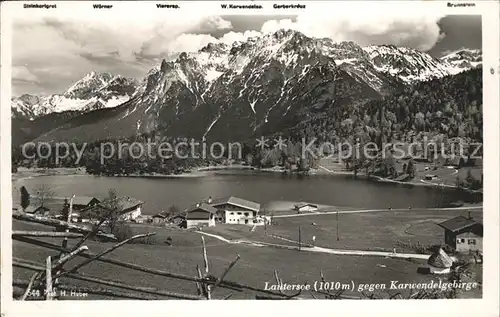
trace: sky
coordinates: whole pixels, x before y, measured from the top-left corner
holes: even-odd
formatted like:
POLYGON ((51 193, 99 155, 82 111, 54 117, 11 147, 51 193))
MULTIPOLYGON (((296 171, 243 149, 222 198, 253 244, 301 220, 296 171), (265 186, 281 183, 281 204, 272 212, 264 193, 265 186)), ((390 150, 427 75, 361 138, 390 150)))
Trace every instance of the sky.
POLYGON ((147 22, 122 18, 87 21, 78 21, 73 14, 70 18, 44 18, 17 20, 13 27, 12 94, 16 96, 26 93, 44 95, 62 93, 73 83, 92 71, 105 72, 142 79, 149 70, 160 63, 163 58, 167 59, 181 52, 194 52, 211 42, 223 42, 229 44, 283 28, 297 30, 310 37, 329 37, 336 41, 352 41, 362 46, 378 44, 391 44, 414 48, 438 57, 461 48, 481 48, 481 16, 449 16, 427 14, 397 14, 393 16, 351 15, 324 18, 305 13, 297 16, 258 16, 226 15, 216 16, 192 15, 166 19, 152 19, 147 22))

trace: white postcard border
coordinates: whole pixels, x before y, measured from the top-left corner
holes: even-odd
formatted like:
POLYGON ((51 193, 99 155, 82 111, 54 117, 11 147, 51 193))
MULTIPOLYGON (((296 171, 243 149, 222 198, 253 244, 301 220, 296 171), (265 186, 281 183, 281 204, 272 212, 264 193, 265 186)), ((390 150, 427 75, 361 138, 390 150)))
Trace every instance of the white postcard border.
MULTIPOLYGON (((2 315, 7 316, 26 316, 30 315, 75 316, 102 315, 106 314, 162 316, 169 315, 173 316, 212 313, 220 315, 235 315, 245 316, 267 314, 280 315, 308 315, 312 313, 351 315, 389 316, 418 316, 422 314, 446 316, 498 316, 499 304, 499 167, 499 129, 500 125, 499 98, 499 3, 495 1, 475 1, 476 7, 448 8, 445 1, 415 1, 325 2, 315 2, 303 1, 309 10, 317 10, 319 14, 342 14, 355 8, 374 14, 378 11, 410 12, 417 9, 433 12, 444 11, 450 14, 481 14, 483 27, 483 67, 484 167, 485 171, 484 204, 484 270, 483 299, 457 300, 365 300, 361 301, 343 300, 333 302, 325 300, 315 301, 257 301, 211 301, 191 303, 176 300, 164 301, 95 301, 21 302, 12 300, 12 269, 11 265, 12 251, 11 228, 12 203, 11 198, 10 160, 11 126, 10 122, 11 68, 11 23, 13 18, 27 13, 21 9, 23 2, 3 2, 1 9, 1 107, 0 111, 1 147, 1 233, 1 291, 2 315)), ((267 8, 263 10, 239 10, 223 11, 211 2, 174 2, 189 10, 225 14, 285 14, 289 15, 302 12, 301 10, 276 10, 267 2, 250 1, 250 5, 261 3, 267 8)), ((154 9, 155 1, 135 2, 113 2, 113 14, 121 14, 123 18, 135 18, 141 15, 151 17, 176 15, 181 11, 162 11, 154 9)), ((107 13, 89 9, 92 2, 32 2, 28 3, 56 3, 59 10, 31 10, 28 15, 65 13, 70 17, 75 14, 80 18, 96 19, 105 17, 107 13)), ((292 2, 282 0, 283 4, 292 2)))

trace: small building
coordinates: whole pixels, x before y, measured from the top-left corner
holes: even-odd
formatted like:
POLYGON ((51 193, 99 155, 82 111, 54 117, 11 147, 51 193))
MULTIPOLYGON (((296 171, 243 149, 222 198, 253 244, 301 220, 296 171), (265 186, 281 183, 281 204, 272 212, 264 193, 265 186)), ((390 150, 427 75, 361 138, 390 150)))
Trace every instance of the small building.
POLYGON ((256 219, 258 214, 260 210, 260 204, 255 202, 232 196, 212 201, 211 206, 217 209, 217 220, 220 222, 230 224, 260 224, 256 219))
POLYGON ((318 206, 310 203, 302 203, 294 205, 294 211, 295 209, 298 213, 307 212, 313 212, 318 210, 318 206))
MULTIPOLYGON (((96 205, 100 203, 100 200, 94 197, 88 196, 75 196, 73 199, 73 210, 80 210, 96 205)), ((69 198, 68 201, 69 203, 69 198)))
POLYGON ((25 210, 25 212, 30 214, 37 215, 47 215, 50 210, 50 209, 44 206, 40 206, 34 207, 36 206, 29 205, 25 210))
POLYGON ((141 214, 142 206, 145 202, 129 197, 120 197, 118 200, 118 205, 119 205, 121 209, 120 214, 120 219, 125 221, 129 220, 133 220, 140 216, 141 214))
POLYGON ((72 213, 70 219, 71 222, 90 222, 88 221, 82 221, 82 218, 80 212, 75 211, 73 212, 72 213))
POLYGON ((429 269, 431 274, 445 274, 450 273, 451 268, 453 264, 453 261, 450 256, 447 255, 445 251, 441 248, 439 248, 439 250, 431 255, 428 260, 429 269))
POLYGON ((152 223, 155 224, 164 224, 167 217, 165 214, 160 212, 152 216, 152 223))
POLYGON ((470 217, 459 216, 437 224, 441 227, 445 229, 445 243, 456 251, 461 253, 474 252, 478 251, 482 253, 483 225, 475 221, 470 217))
POLYGON ((150 222, 151 217, 144 215, 140 214, 142 215, 140 215, 133 219, 131 219, 132 222, 139 223, 146 223, 150 222))
POLYGON ((186 210, 186 227, 191 228, 199 226, 215 226, 215 218, 217 213, 217 209, 205 203, 201 203, 194 206, 186 210))
POLYGON ((187 215, 186 212, 181 212, 183 213, 179 213, 173 216, 169 219, 170 223, 177 225, 181 227, 186 227, 186 219, 187 215))
POLYGON ((438 179, 438 176, 434 174, 426 174, 425 176, 425 180, 434 180, 438 179))

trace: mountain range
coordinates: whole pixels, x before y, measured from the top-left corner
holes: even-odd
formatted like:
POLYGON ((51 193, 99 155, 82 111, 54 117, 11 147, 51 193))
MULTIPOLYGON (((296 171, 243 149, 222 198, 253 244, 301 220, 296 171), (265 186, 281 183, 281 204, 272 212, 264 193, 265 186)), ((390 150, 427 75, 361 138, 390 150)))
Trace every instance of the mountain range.
POLYGON ((295 31, 280 30, 273 33, 228 45, 220 43, 211 43, 195 53, 182 53, 173 60, 165 61, 149 71, 141 82, 118 76, 92 72, 76 83, 61 95, 42 97, 26 95, 12 99, 13 125, 13 138, 20 128, 25 130, 16 140, 70 141, 89 142, 98 140, 120 138, 154 132, 170 136, 224 140, 242 140, 259 135, 275 133, 292 127, 318 113, 323 113, 332 108, 341 109, 346 106, 383 98, 417 83, 453 75, 481 65, 481 51, 465 49, 450 54, 440 59, 410 48, 387 45, 361 47, 352 42, 336 43, 326 38, 312 38, 295 31))
POLYGON ((12 117, 34 119, 54 112, 59 113, 67 111, 78 111, 85 112, 105 108, 114 107, 127 101, 136 89, 138 84, 137 80, 107 73, 91 72, 68 88, 64 93, 46 96, 41 96, 26 94, 12 98, 12 117))

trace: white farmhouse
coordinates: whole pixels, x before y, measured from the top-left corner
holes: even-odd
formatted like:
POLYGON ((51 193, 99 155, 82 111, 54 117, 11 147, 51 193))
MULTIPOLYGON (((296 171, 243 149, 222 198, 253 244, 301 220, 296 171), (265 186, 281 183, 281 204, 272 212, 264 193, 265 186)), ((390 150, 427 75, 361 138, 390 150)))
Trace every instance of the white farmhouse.
POLYGON ((247 224, 251 225, 258 224, 262 224, 259 220, 258 214, 260 210, 260 204, 255 202, 232 196, 211 201, 210 205, 217 209, 217 221, 220 222, 230 224, 247 224))

